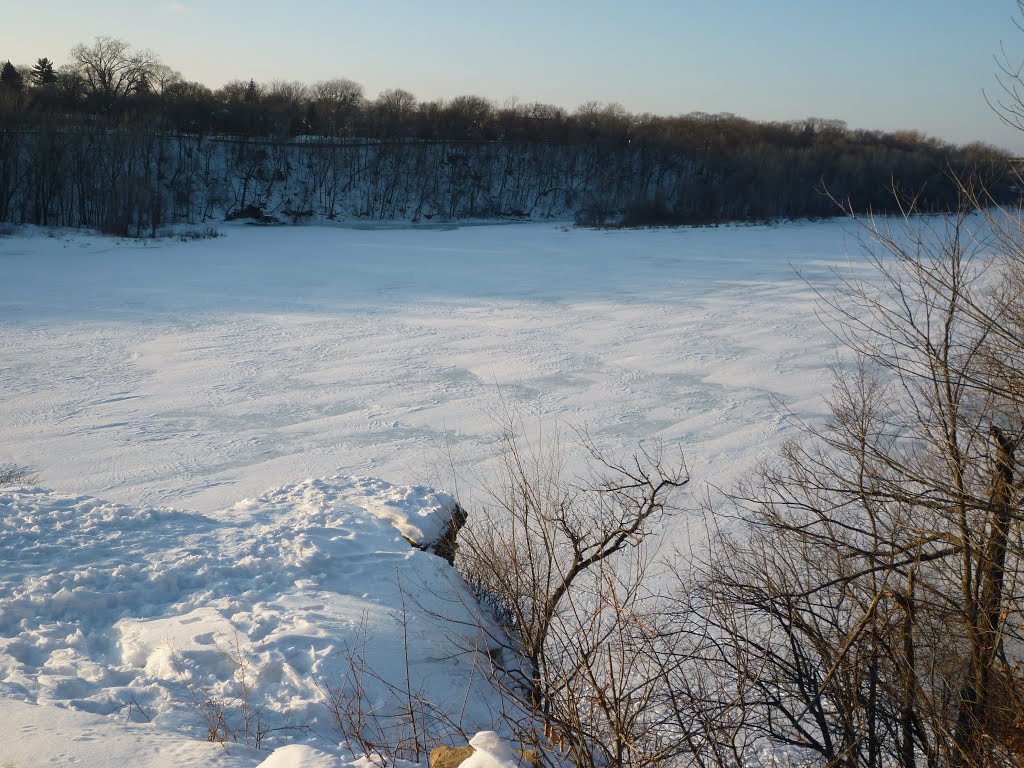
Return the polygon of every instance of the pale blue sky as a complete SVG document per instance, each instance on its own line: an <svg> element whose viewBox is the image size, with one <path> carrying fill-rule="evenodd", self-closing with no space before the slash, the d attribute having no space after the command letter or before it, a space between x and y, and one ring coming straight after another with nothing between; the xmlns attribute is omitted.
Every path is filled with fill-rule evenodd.
<svg viewBox="0 0 1024 768"><path fill-rule="evenodd" d="M952 141L985 140L1024 154L1024 137L1001 125L985 104L982 90L995 91L993 55L1003 42L1011 55L1024 55L1024 34L1013 26L1014 0L858 0L632 0L523 0L501 3L485 0L362 0L178 0L48 0L43 4L18 2L5 9L0 58L28 64L43 55L63 64L72 45L102 34L120 37L140 48L150 48L187 77L216 87L231 79L312 81L345 76L362 83L371 97L384 88L402 87L425 99L473 93L501 102L511 97L555 103L571 109L587 100L618 101L631 111L667 114L726 111L757 119L838 118L857 128L915 128Z"/></svg>

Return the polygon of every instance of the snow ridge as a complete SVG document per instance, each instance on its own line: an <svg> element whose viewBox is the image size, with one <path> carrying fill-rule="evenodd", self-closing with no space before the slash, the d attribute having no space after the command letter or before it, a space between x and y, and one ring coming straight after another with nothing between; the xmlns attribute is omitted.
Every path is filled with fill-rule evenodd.
<svg viewBox="0 0 1024 768"><path fill-rule="evenodd" d="M162 509L140 509L85 496L71 496L32 486L2 489L0 500L0 719L11 699L86 712L162 732L179 730L202 739L208 730L201 714L205 702L221 702L229 719L239 716L242 691L268 731L264 748L297 741L330 755L344 752L325 703L328 691L344 691L351 674L348 662L355 657L380 678L364 679L367 699L382 712L389 706L388 686L405 686L404 653L409 653L410 685L472 730L491 728L496 694L475 670L472 596L452 568L441 559L411 546L405 537L426 545L446 529L455 500L424 487L395 486L374 478L335 477L283 486L210 515Z"/></svg>

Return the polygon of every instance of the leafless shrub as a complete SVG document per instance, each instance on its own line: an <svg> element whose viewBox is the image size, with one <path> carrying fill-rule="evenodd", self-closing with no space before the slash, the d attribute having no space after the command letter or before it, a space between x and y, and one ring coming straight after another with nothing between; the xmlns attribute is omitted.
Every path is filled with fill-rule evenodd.
<svg viewBox="0 0 1024 768"><path fill-rule="evenodd" d="M680 720L707 723L699 738L704 760L718 766L733 764L758 741L796 749L829 765L982 767L1020 764L1021 681L1022 469L1016 451L1024 435L1021 299L1024 289L1019 228L1008 247L970 216L975 189L965 182L961 209L944 217L919 218L911 202L902 220L863 222L871 277L841 276L838 294L821 294L822 312L851 359L837 372L824 426L802 425L804 437L789 444L734 496L731 508L714 509L710 553L699 562L697 579L680 584L678 631L689 624L697 629L687 640L686 673L703 682L702 669L714 671L702 696L682 695ZM679 679L680 691L694 683Z"/></svg>
<svg viewBox="0 0 1024 768"><path fill-rule="evenodd" d="M590 477L578 482L566 478L562 439L556 435L546 446L531 446L522 438L518 423L511 419L501 441L500 476L483 504L471 505L469 523L461 535L456 564L506 633L492 635L493 678L513 703L510 725L523 743L534 748L547 764L646 766L663 764L676 753L677 742L669 736L659 705L666 677L653 652L659 636L647 587L651 560L644 543L671 510L671 494L689 481L682 460L667 461L661 446L642 449L626 463L607 460L585 435L579 443L592 462Z"/></svg>
<svg viewBox="0 0 1024 768"><path fill-rule="evenodd" d="M139 703L136 698L133 696L118 709L125 711L125 718L124 723L126 724L132 721L133 713L138 713L139 717L147 723L152 721L151 717Z"/></svg>
<svg viewBox="0 0 1024 768"><path fill-rule="evenodd" d="M208 226L204 228L192 228L181 231L177 233L177 239L182 242L187 242L206 239L214 239L222 236L221 232L213 227Z"/></svg>
<svg viewBox="0 0 1024 768"><path fill-rule="evenodd" d="M32 484L36 482L39 476L28 467L19 465L15 463L0 464L0 486L18 484Z"/></svg>
<svg viewBox="0 0 1024 768"><path fill-rule="evenodd" d="M236 632L229 647L219 647L220 655L232 668L232 692L226 695L216 692L211 685L196 686L192 684L185 662L179 654L172 654L172 662L196 710L201 716L207 741L224 744L241 743L259 749L265 749L268 737L306 733L310 728L306 725L273 725L260 698L258 688L267 671L266 665L255 663L243 647L240 635Z"/></svg>
<svg viewBox="0 0 1024 768"><path fill-rule="evenodd" d="M403 606L396 617L402 627L404 674L400 681L391 680L367 663L367 648L371 640L368 630L368 618L364 616L352 641L339 652L344 662L344 671L338 679L317 683L324 696L334 725L347 749L354 754L366 755L380 766L395 765L402 761L419 762L426 759L434 746L454 740L465 742L473 735L462 728L462 714L452 715L432 702L425 691L414 688L410 669L409 620L408 608L411 598L399 583Z"/></svg>

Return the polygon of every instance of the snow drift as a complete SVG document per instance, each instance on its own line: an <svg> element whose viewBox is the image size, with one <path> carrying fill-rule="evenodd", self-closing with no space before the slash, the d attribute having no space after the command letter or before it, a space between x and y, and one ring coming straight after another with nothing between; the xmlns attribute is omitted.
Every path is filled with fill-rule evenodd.
<svg viewBox="0 0 1024 768"><path fill-rule="evenodd" d="M338 728L330 704L364 708L401 739L396 691L408 692L432 711L436 729L445 718L470 732L493 728L498 699L480 672L472 597L453 569L440 558L409 545L408 538L427 546L445 531L455 500L423 487L397 487L376 479L336 477L283 487L210 515L134 507L27 486L0 491L0 710L0 719L52 721L50 706L98 715L123 726L115 739L138 738L139 732L181 732L200 740L210 737L271 749L295 741L334 755L360 751ZM267 754L243 749L244 766ZM310 765L309 752L293 748L288 753ZM37 706L34 715L13 699Z"/></svg>

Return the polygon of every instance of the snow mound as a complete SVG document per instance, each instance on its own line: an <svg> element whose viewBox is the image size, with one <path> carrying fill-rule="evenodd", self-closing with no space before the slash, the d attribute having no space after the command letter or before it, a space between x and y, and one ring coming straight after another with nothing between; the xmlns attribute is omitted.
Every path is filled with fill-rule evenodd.
<svg viewBox="0 0 1024 768"><path fill-rule="evenodd" d="M470 732L492 726L497 694L479 674L478 633L471 594L453 569L441 559L409 545L429 545L445 531L455 501L424 487L397 487L377 479L336 477L283 487L209 515L170 510L138 509L85 496L68 496L37 487L0 488L0 697L90 713L133 727L205 738L215 726L226 740L254 743L245 725L264 731L260 745L264 750L299 742L266 766L327 764L311 750L338 757L348 752L329 706L331 700L352 703L355 690L383 723L398 702L393 692L411 690ZM209 717L219 709L224 720L220 726Z"/></svg>
<svg viewBox="0 0 1024 768"><path fill-rule="evenodd" d="M288 745L277 749L264 761L256 768L379 768L379 764L365 757L351 760L343 759L340 763L338 758L306 745ZM395 768L412 767L417 764L399 760L391 763Z"/></svg>
<svg viewBox="0 0 1024 768"><path fill-rule="evenodd" d="M520 768L522 762L512 749L500 739L494 731L483 731L476 734L468 743L476 750L470 757L461 764L460 768Z"/></svg>
<svg viewBox="0 0 1024 768"><path fill-rule="evenodd" d="M375 478L335 478L325 480L310 480L300 484L276 489L257 499L241 501L225 514L244 516L251 509L289 511L294 514L330 515L332 510L346 511L355 507L389 525L416 547L426 548L436 543L445 533L456 505L455 499L448 494L432 490L423 486L395 486Z"/></svg>

